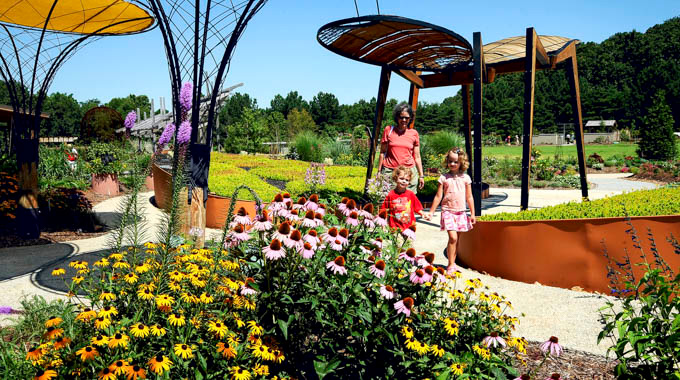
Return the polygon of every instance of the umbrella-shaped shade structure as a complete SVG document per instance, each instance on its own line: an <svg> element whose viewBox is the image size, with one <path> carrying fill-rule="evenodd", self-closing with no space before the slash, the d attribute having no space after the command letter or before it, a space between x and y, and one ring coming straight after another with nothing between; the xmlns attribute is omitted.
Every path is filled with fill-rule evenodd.
<svg viewBox="0 0 680 380"><path fill-rule="evenodd" d="M19 211L19 232L23 237L33 238L39 235L36 197L38 186L37 168L38 158L38 142L41 110L50 85L60 66L87 42L103 36L132 34L149 30L154 24L154 19L141 3L134 1L112 0L8 0L0 3L0 78L8 90L13 109L12 132L12 151L16 153L17 163L19 167L19 182L22 193Z"/></svg>

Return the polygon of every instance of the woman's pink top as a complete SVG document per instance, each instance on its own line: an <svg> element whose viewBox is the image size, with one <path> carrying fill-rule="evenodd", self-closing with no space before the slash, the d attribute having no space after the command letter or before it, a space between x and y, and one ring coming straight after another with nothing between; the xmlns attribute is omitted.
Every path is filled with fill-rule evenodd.
<svg viewBox="0 0 680 380"><path fill-rule="evenodd" d="M471 179L467 173L454 174L446 173L439 177L438 182L443 185L443 196L441 204L441 210L453 212L466 211L466 186L471 183Z"/></svg>
<svg viewBox="0 0 680 380"><path fill-rule="evenodd" d="M408 167L413 167L415 164L415 160L413 154L414 148L419 145L419 133L414 129L405 129L402 133L398 133L396 128L388 125L384 130L381 143L387 143L387 149L385 153L385 157L382 166L393 169L401 165Z"/></svg>

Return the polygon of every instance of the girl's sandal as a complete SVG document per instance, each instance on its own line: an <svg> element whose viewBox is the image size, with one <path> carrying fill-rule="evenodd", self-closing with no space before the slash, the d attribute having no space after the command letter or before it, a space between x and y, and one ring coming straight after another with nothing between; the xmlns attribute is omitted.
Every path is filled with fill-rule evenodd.
<svg viewBox="0 0 680 380"><path fill-rule="evenodd" d="M454 264L452 266L448 266L447 269L447 274L450 275L450 276L455 274L458 270L457 266Z"/></svg>

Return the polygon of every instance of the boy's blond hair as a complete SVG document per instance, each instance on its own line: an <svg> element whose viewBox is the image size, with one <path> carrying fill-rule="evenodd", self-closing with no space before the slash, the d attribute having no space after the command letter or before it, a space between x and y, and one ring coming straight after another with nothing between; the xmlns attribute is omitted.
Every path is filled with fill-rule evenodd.
<svg viewBox="0 0 680 380"><path fill-rule="evenodd" d="M463 173L468 169L469 165L468 157L466 153L461 149L457 147L454 147L447 152L444 158L443 165L444 169L448 169L449 155L453 153L458 155L459 165L459 173Z"/></svg>
<svg viewBox="0 0 680 380"><path fill-rule="evenodd" d="M412 175L412 173L410 169L402 165L399 166L393 170L392 176L392 180L395 182L397 181L399 176L403 173L408 175L410 182Z"/></svg>

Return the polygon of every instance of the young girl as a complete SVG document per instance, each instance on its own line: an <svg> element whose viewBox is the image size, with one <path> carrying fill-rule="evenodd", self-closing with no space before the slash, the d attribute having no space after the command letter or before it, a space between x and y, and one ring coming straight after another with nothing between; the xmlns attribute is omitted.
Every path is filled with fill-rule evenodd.
<svg viewBox="0 0 680 380"><path fill-rule="evenodd" d="M457 270L455 263L458 236L458 232L464 232L472 229L472 225L476 222L473 198L471 188L471 179L465 172L469 165L467 154L459 148L453 148L447 154L442 165L450 171L440 176L438 189L427 219L432 217L437 207L441 203L441 231L446 230L449 237L447 247L448 266L447 271L450 275ZM466 201L472 214L469 218L466 213Z"/></svg>
<svg viewBox="0 0 680 380"><path fill-rule="evenodd" d="M392 172L392 178L396 185L395 189L391 190L385 199L380 210L388 210L389 217L388 221L390 228L398 228L403 231L415 223L415 212L421 216L425 217L421 203L413 192L407 189L411 181L412 171L408 168L404 166L399 166Z"/></svg>

